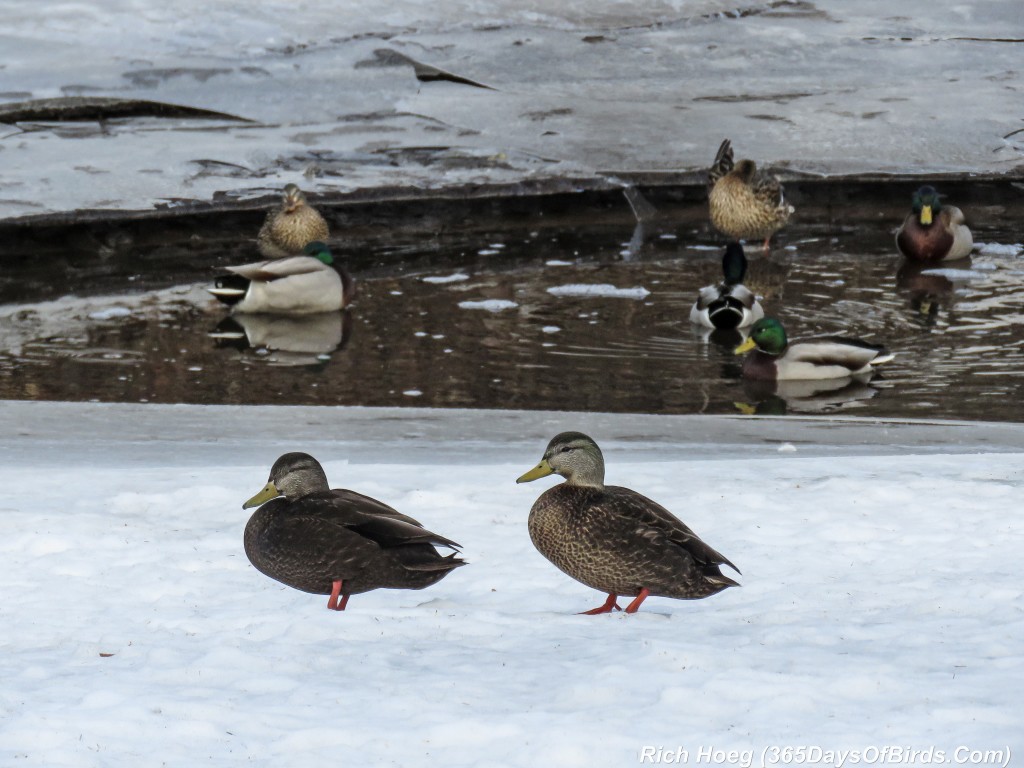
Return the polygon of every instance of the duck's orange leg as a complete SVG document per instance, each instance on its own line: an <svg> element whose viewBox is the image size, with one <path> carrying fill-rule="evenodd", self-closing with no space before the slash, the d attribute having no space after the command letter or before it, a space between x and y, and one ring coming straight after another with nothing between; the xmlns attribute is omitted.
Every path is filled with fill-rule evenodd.
<svg viewBox="0 0 1024 768"><path fill-rule="evenodd" d="M625 613L629 614L636 613L643 602L650 594L648 588L642 588L635 599L629 604L625 610Z"/></svg>
<svg viewBox="0 0 1024 768"><path fill-rule="evenodd" d="M578 615L594 615L608 613L614 610L622 610L617 604L617 594L609 594L607 599L602 606L582 612Z"/></svg>
<svg viewBox="0 0 1024 768"><path fill-rule="evenodd" d="M332 586L332 590L327 608L331 610L341 611L345 610L350 595L347 594L343 596L339 603L339 597L341 592L343 580L333 580Z"/></svg>

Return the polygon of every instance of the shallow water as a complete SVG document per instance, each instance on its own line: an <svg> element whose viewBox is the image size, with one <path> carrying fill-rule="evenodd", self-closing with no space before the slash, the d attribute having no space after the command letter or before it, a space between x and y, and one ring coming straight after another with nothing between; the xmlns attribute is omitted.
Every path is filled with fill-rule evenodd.
<svg viewBox="0 0 1024 768"><path fill-rule="evenodd" d="M720 279L720 248L702 225L655 225L636 233L628 218L614 216L582 226L519 228L415 238L384 238L346 256L360 277L357 303L344 314L306 319L236 318L245 328L224 320L228 314L194 287L106 301L69 299L7 312L0 354L0 398L258 404L385 405L690 413L817 413L841 411L874 416L1021 420L1019 403L1024 375L1024 258L1013 247L981 252L937 271L907 269L892 247L892 221L855 229L790 227L767 257L748 247L751 266L746 283L762 295L766 312L782 319L792 337L842 333L885 344L898 356L871 382L838 382L831 386L795 384L766 390L741 381L736 333L710 335L687 321L698 288ZM982 243L1015 243L1014 234L997 226L975 226L975 240ZM78 280L117 283L108 264L81 265ZM614 286L591 295L563 295L549 289L581 284ZM153 273L144 262L126 284L154 286Z"/></svg>

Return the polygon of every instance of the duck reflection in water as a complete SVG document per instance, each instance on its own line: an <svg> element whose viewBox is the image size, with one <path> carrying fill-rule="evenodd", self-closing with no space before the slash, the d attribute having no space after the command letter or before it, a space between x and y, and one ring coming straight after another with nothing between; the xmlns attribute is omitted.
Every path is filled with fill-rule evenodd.
<svg viewBox="0 0 1024 768"><path fill-rule="evenodd" d="M743 378L742 385L747 402L734 403L739 411L748 415L784 415L788 413L827 413L842 409L860 407L864 402L878 395L879 388L869 385L871 373L837 379L768 381Z"/></svg>
<svg viewBox="0 0 1024 768"><path fill-rule="evenodd" d="M332 353L347 346L352 333L353 325L351 311L340 311L303 315L239 314L226 317L209 333L219 348L232 348L240 351L253 350L261 354L259 359L269 365L282 366L300 366L321 365L326 363Z"/></svg>
<svg viewBox="0 0 1024 768"><path fill-rule="evenodd" d="M952 310L955 285L945 274L929 272L936 267L904 260L898 269L896 279L897 292L908 296L910 306L914 311L915 320L923 325L934 325L941 310L944 306L947 310Z"/></svg>

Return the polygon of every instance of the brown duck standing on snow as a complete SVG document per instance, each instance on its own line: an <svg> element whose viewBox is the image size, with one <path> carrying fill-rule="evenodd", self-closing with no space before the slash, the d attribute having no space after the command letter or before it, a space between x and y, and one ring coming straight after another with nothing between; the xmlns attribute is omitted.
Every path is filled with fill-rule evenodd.
<svg viewBox="0 0 1024 768"><path fill-rule="evenodd" d="M659 504L628 488L604 485L604 458L594 440L580 432L564 432L552 438L539 464L516 481L527 482L555 473L562 475L566 481L545 491L532 506L528 524L531 539L540 553L575 580L609 595L604 605L582 613L590 615L618 611L617 596L624 595L634 597L624 612L635 613L648 595L698 600L739 584L721 573L721 564L740 571L727 559L703 542L690 528Z"/></svg>
<svg viewBox="0 0 1024 768"><path fill-rule="evenodd" d="M759 173L754 162L746 158L734 164L731 141L727 139L722 142L709 172L709 205L711 222L718 231L733 240L764 239L763 248L768 252L771 236L786 223L795 209L784 200L783 187L777 178Z"/></svg>
<svg viewBox="0 0 1024 768"><path fill-rule="evenodd" d="M909 260L921 262L935 262L960 259L969 255L973 247L972 233L966 224L964 215L958 207L941 204L939 195L934 187L925 185L915 191L912 200L912 209L897 232L896 242L899 252Z"/></svg>
<svg viewBox="0 0 1024 768"><path fill-rule="evenodd" d="M304 194L294 183L285 186L281 207L268 214L257 236L258 249L265 258L275 259L300 254L306 245L315 241L327 241L329 236L328 225L319 212L308 203Z"/></svg>
<svg viewBox="0 0 1024 768"><path fill-rule="evenodd" d="M264 489L243 504L243 508L259 507L245 527L244 546L249 561L262 573L293 588L313 594L330 594L328 609L344 611L350 596L379 588L422 589L442 580L450 571L467 563L452 554L443 557L434 546L459 550L459 544L425 529L419 522L374 499L349 490L330 489L324 470L316 459L305 453L286 453L274 463Z"/></svg>

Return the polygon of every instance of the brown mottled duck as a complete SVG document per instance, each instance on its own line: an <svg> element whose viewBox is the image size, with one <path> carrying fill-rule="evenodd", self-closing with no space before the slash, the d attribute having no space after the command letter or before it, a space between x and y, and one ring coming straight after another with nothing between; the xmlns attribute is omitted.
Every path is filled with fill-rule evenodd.
<svg viewBox="0 0 1024 768"><path fill-rule="evenodd" d="M972 252L973 238L962 211L956 206L941 204L941 196L933 187L925 185L918 189L912 197L912 209L897 232L896 242L899 252L909 260L920 262L936 262L965 258Z"/></svg>
<svg viewBox="0 0 1024 768"><path fill-rule="evenodd" d="M324 470L316 459L305 453L285 453L274 463L266 487L243 504L243 508L259 507L245 526L244 549L251 563L262 573L293 588L313 594L330 594L328 609L344 611L350 596L379 588L420 589L433 585L465 562L454 555L441 556L434 546L442 546L458 551L460 545L423 527L419 522L374 499L349 490L330 489Z"/></svg>
<svg viewBox="0 0 1024 768"><path fill-rule="evenodd" d="M771 236L787 222L794 209L785 199L782 185L777 178L759 173L754 162L746 158L734 164L731 141L727 139L722 142L709 172L709 205L711 222L716 229L733 240L754 239L764 239L763 249L768 252Z"/></svg>
<svg viewBox="0 0 1024 768"><path fill-rule="evenodd" d="M557 567L577 581L609 595L603 605L582 613L590 615L621 610L616 601L619 595L634 597L624 612L634 614L649 595L682 599L700 599L739 584L719 571L721 564L740 571L727 559L702 541L690 528L659 504L628 488L604 485L604 456L593 439L580 432L564 432L552 438L539 464L516 481L525 483L557 472L566 481L545 491L532 506L528 524L531 539L538 550Z"/></svg>
<svg viewBox="0 0 1024 768"><path fill-rule="evenodd" d="M326 241L329 236L328 225L319 212L307 202L305 195L295 184L287 184L284 190L281 206L268 214L257 236L258 248L263 257L273 259L301 254L307 244L317 241Z"/></svg>

